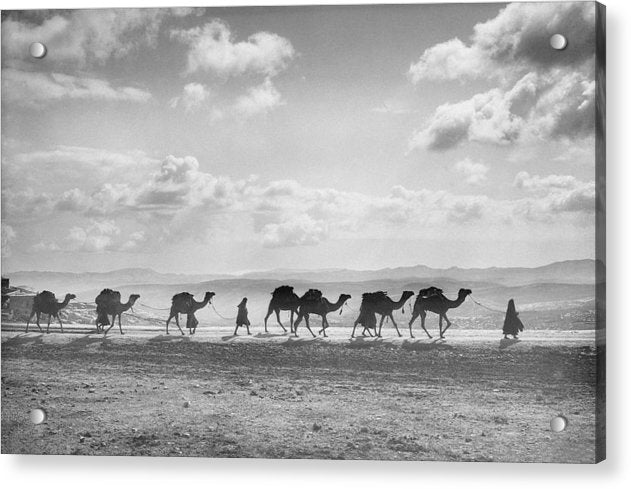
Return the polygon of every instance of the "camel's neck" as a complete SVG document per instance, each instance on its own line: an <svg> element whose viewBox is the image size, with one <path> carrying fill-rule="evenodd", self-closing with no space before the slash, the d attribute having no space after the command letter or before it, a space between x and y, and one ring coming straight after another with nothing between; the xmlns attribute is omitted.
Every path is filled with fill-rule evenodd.
<svg viewBox="0 0 631 489"><path fill-rule="evenodd" d="M121 307L122 311L126 311L130 309L134 304L136 300L137 299L133 299L133 301L131 295L129 299L126 303L122 304L121 303Z"/></svg>
<svg viewBox="0 0 631 489"><path fill-rule="evenodd" d="M62 309L66 307L71 299L69 296L66 296L63 302L59 303L58 304L58 309Z"/></svg>
<svg viewBox="0 0 631 489"><path fill-rule="evenodd" d="M394 302L393 303L393 309L396 310L400 309L411 296L409 295L403 294L399 300L400 301Z"/></svg>
<svg viewBox="0 0 631 489"><path fill-rule="evenodd" d="M341 295L336 303L333 304L327 301L327 312L333 312L339 309L344 304L345 300L342 295Z"/></svg>
<svg viewBox="0 0 631 489"><path fill-rule="evenodd" d="M210 296L206 296L201 302L198 302L193 299L193 309L196 310L200 309L206 306L209 302L211 298Z"/></svg>
<svg viewBox="0 0 631 489"><path fill-rule="evenodd" d="M466 294L461 294L463 295L459 295L457 299L453 300L450 300L448 298L446 302L449 308L456 308L460 306L464 301L466 298Z"/></svg>

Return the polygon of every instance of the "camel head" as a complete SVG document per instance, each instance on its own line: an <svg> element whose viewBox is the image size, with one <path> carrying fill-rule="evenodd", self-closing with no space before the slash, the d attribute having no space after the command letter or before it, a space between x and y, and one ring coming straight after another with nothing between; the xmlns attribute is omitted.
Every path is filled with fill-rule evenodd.
<svg viewBox="0 0 631 489"><path fill-rule="evenodd" d="M341 300L343 304L351 298L351 295L347 294L341 294L340 296L340 300Z"/></svg>
<svg viewBox="0 0 631 489"><path fill-rule="evenodd" d="M414 292L412 291L404 291L402 295L402 297L404 300L405 301L414 295Z"/></svg>
<svg viewBox="0 0 631 489"><path fill-rule="evenodd" d="M461 288L458 293L458 297L462 297L465 298L472 293L472 291L471 289L467 289Z"/></svg>
<svg viewBox="0 0 631 489"><path fill-rule="evenodd" d="M131 294L129 300L129 302L133 305L140 297L140 295L138 294Z"/></svg>
<svg viewBox="0 0 631 489"><path fill-rule="evenodd" d="M68 301L76 298L76 296L77 295L68 293L67 295L66 293L65 299L68 300Z"/></svg>
<svg viewBox="0 0 631 489"><path fill-rule="evenodd" d="M216 294L213 292L206 292L204 298L204 300L208 300L210 303L210 301Z"/></svg>

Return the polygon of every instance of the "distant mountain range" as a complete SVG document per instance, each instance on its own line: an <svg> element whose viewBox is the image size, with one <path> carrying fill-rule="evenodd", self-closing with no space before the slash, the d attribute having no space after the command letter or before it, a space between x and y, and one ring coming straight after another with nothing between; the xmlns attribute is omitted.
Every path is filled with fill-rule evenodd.
<svg viewBox="0 0 631 489"><path fill-rule="evenodd" d="M6 275L14 286L25 286L37 291L46 289L56 290L69 288L78 292L103 288L145 284L160 285L200 284L206 282L222 280L255 280L286 282L291 284L295 282L312 283L343 283L387 281L392 282L417 282L438 283L446 281L463 284L482 283L513 287L535 284L594 284L597 276L599 283L603 281L604 271L602 266L597 268L595 261L586 259L557 262L545 266L533 268L518 267L502 268L498 267L469 269L454 267L446 269L431 268L423 265L362 271L345 269L299 270L284 269L250 272L239 275L221 274L187 274L161 273L147 268L129 268L106 272L86 272L80 273L29 271L10 273Z"/></svg>

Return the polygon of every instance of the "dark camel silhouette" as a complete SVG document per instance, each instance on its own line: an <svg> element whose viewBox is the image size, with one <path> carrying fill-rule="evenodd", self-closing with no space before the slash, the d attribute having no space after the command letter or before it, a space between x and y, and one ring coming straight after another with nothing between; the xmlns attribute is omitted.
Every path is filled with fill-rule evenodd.
<svg viewBox="0 0 631 489"><path fill-rule="evenodd" d="M206 306L215 294L214 292L206 292L202 301L200 302L195 301L194 296L187 292L182 292L172 296L172 304L169 316L166 322L166 335L170 334L168 329L170 320L174 318L177 326L183 336L184 334L179 324L179 314L187 314L187 326L189 329L189 334L193 334L195 333L198 322L194 315L196 311Z"/></svg>
<svg viewBox="0 0 631 489"><path fill-rule="evenodd" d="M300 298L293 291L293 287L284 285L275 289L272 293L272 298L269 304L267 313L264 320L265 333L268 333L267 325L267 321L270 315L274 312L276 316L278 324L280 325L284 332L288 332L281 322L279 314L281 310L286 311L291 311L290 320L290 331L293 332L294 314L297 314L300 303Z"/></svg>
<svg viewBox="0 0 631 489"><path fill-rule="evenodd" d="M40 325L40 317L42 313L48 315L48 323L46 333L49 333L51 317L55 317L59 322L62 334L63 332L63 325L59 315L59 311L67 306L70 300L77 297L73 294L66 294L64 301L59 303L53 293L45 290L35 296L33 302L31 313L26 325L26 332L28 332L29 324L34 315L36 315L36 323L41 333L42 329Z"/></svg>
<svg viewBox="0 0 631 489"><path fill-rule="evenodd" d="M388 296L386 292L379 291L374 293L363 294L363 299L360 308L360 314L355 322L351 337L353 337L357 324L362 323L363 314L375 313L381 315L378 333L375 326L376 337L381 337L381 331L384 320L388 317L392 322L400 338L402 336L394 319L393 315L393 311L400 309L404 306L407 300L415 294L411 291L404 291L399 301L394 301ZM361 335L365 335L366 331L372 336L370 332L370 328L365 325ZM370 311L366 311L367 307Z"/></svg>
<svg viewBox="0 0 631 489"><path fill-rule="evenodd" d="M141 296L137 294L131 294L127 303L120 303L121 295L119 291L114 291L110 289L104 289L95 300L97 307L97 317L96 322L97 332L103 331L105 336L114 325L117 316L121 336L124 334L121 323L121 319L122 313L130 309ZM111 325L107 330L103 327L107 325ZM111 324L108 316L112 316Z"/></svg>
<svg viewBox="0 0 631 489"><path fill-rule="evenodd" d="M432 338L425 327L425 320L427 311L433 312L439 315L439 328L440 338L444 338L444 334L451 324L445 313L450 309L458 307L462 304L468 295L473 292L469 289L461 288L458 293L457 300L450 300L440 293L427 297L425 293L426 289L422 290L419 294L415 302L412 316L409 323L410 337L414 338L412 331L412 324L420 314L422 327L430 339ZM447 322L447 326L442 329L443 319Z"/></svg>
<svg viewBox="0 0 631 489"><path fill-rule="evenodd" d="M336 303L332 303L327 299L322 296L321 292L316 289L311 289L300 298L300 304L297 319L294 326L294 335L297 336L297 328L301 320L304 318L306 326L314 338L315 335L310 328L309 323L309 314L315 314L321 316L322 320L322 329L318 332L326 337L326 329L329 325L326 315L339 309L347 301L352 297L347 294L340 294L338 301Z"/></svg>

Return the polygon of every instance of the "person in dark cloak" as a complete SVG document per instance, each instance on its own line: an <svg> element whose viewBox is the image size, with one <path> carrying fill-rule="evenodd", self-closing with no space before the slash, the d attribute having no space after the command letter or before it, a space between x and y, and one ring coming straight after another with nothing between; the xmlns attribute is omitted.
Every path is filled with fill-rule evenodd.
<svg viewBox="0 0 631 489"><path fill-rule="evenodd" d="M515 307L514 300L510 298L508 305L504 322L503 329L504 338L506 339L509 334L513 336L514 339L517 339L518 333L524 330L523 324L519 318Z"/></svg>
<svg viewBox="0 0 631 489"><path fill-rule="evenodd" d="M249 330L250 322L248 318L247 302L247 298L243 298L237 307L238 307L238 311L236 321L236 327L234 333L236 337L238 328L245 325L247 329L247 334L251 335Z"/></svg>

